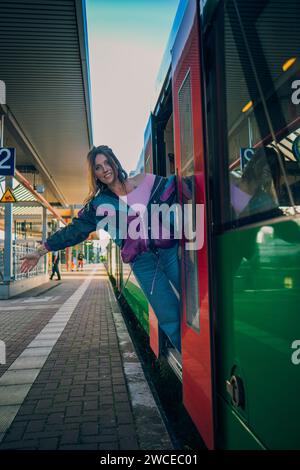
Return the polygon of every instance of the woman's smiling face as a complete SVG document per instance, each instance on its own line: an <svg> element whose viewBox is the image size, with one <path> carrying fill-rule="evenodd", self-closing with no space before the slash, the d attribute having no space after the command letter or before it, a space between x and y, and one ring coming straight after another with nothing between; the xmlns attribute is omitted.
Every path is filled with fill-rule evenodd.
<svg viewBox="0 0 300 470"><path fill-rule="evenodd" d="M95 159L95 177L97 178L103 183L107 185L111 185L117 178L116 174L116 170L110 163L107 158L104 154L98 154Z"/></svg>

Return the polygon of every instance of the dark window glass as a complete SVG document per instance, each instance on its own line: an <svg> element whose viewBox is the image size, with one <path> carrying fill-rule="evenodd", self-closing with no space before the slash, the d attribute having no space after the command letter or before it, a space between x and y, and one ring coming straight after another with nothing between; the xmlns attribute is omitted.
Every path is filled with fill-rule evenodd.
<svg viewBox="0 0 300 470"><path fill-rule="evenodd" d="M224 59L223 82L224 98L223 124L226 130L224 154L228 169L227 190L220 198L224 206L222 212L222 223L230 227L294 213L299 210L300 202L300 116L300 51L300 9L298 0L289 0L285 2L277 0L253 0L249 2L242 0L230 0L226 2L224 20Z"/></svg>

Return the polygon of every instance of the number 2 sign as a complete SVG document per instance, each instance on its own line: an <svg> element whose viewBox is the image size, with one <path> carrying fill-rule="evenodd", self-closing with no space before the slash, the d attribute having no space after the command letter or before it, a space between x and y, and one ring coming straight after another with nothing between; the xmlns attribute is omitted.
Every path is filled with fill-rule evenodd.
<svg viewBox="0 0 300 470"><path fill-rule="evenodd" d="M0 176L14 176L15 172L16 153L16 149L14 148L8 148L0 147Z"/></svg>

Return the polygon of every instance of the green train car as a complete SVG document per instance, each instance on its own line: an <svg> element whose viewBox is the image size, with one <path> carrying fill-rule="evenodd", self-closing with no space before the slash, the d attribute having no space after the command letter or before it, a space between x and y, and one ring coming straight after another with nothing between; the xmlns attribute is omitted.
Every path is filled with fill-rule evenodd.
<svg viewBox="0 0 300 470"><path fill-rule="evenodd" d="M108 273L114 281L118 292L122 294L132 311L135 315L140 324L149 336L149 304L128 264L123 263L120 255L120 251L119 247L110 241L110 242L107 248L107 262L106 264Z"/></svg>
<svg viewBox="0 0 300 470"><path fill-rule="evenodd" d="M145 131L143 171L166 175L177 174L179 202L193 207L188 222L196 231L196 207L202 207L201 242L196 250L187 250L184 238L180 242L182 337L182 355L173 353L173 363L182 382L184 404L209 449L300 449L300 309L300 143L300 4L298 0L181 0L156 82L156 100ZM157 355L171 353L161 348L159 330L152 311L133 276L128 277L128 266L121 264L118 248L110 246L108 269L140 322L149 335L150 345ZM187 178L192 186L192 196L187 200L181 188Z"/></svg>

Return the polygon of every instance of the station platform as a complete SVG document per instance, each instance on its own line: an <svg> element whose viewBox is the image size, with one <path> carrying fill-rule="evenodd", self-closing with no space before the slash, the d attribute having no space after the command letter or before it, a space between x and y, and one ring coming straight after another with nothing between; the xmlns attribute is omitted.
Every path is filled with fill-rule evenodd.
<svg viewBox="0 0 300 470"><path fill-rule="evenodd" d="M62 281L54 280L9 300L0 300L0 339L6 343L6 364L0 366L0 449L34 449L153 450L173 449L173 445L160 412L144 375L143 370L129 335L104 266L100 264L86 266L83 272L62 273Z"/></svg>

